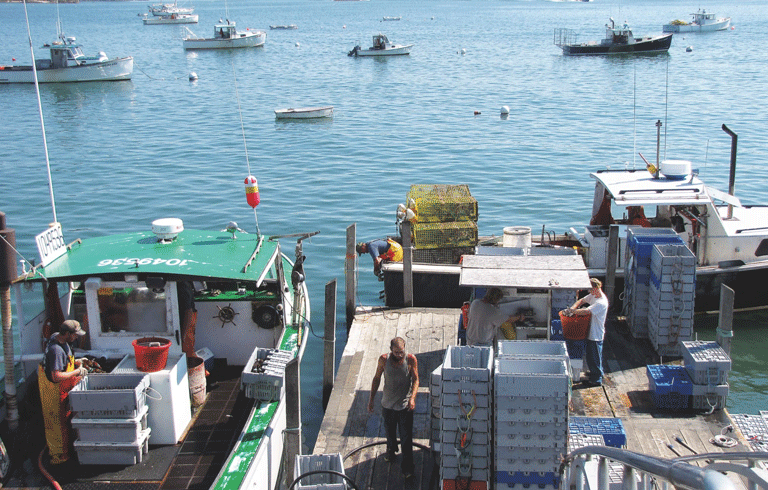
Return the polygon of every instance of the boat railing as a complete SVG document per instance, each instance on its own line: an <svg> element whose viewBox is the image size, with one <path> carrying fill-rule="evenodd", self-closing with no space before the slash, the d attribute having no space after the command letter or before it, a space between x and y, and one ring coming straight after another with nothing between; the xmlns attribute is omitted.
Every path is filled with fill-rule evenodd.
<svg viewBox="0 0 768 490"><path fill-rule="evenodd" d="M728 490L740 488L725 474L729 472L747 479L747 489L768 488L768 473L757 466L768 459L768 452L731 452L698 454L672 459L665 459L633 452L625 449L603 446L588 446L574 450L566 456L563 476L566 480L563 487L578 490L608 490L611 486L610 479L611 467L610 462L616 462L623 466L621 488L630 489L670 488L696 490ZM700 460L708 462L708 466L700 467L688 462ZM597 469L596 482L594 478L595 460Z"/></svg>
<svg viewBox="0 0 768 490"><path fill-rule="evenodd" d="M577 43L577 33L573 29L565 28L556 28L554 31L554 44L559 47L566 45L572 45Z"/></svg>

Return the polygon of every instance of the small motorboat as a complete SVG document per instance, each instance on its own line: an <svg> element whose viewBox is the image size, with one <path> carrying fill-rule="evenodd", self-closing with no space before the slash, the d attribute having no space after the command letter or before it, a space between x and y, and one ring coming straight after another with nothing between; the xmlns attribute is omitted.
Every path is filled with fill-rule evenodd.
<svg viewBox="0 0 768 490"><path fill-rule="evenodd" d="M149 16L145 14L143 20L144 25L171 24L187 24L198 23L198 14L171 13L173 14L158 16Z"/></svg>
<svg viewBox="0 0 768 490"><path fill-rule="evenodd" d="M190 14L194 11L194 7L179 7L177 2L170 4L155 4L148 7L149 12L154 16L160 16L158 17L167 16L173 14Z"/></svg>
<svg viewBox="0 0 768 490"><path fill-rule="evenodd" d="M277 30L291 30L298 29L298 26L294 24L289 24L291 25L269 25L270 29Z"/></svg>
<svg viewBox="0 0 768 490"><path fill-rule="evenodd" d="M555 30L554 41L555 45L561 48L564 55L600 55L633 54L667 52L671 44L672 37L671 33L655 36L635 37L626 23L617 27L611 17L610 24L606 24L606 37L600 42L591 41L584 43L578 43L573 41L576 37L572 30L560 28Z"/></svg>
<svg viewBox="0 0 768 490"><path fill-rule="evenodd" d="M266 32L261 30L252 30L248 29L244 32L238 31L234 22L227 20L226 23L221 23L214 25L214 36L211 38L204 38L196 36L192 31L187 28L188 36L183 39L183 46L185 50L204 49L221 49L236 48L257 47L264 46L266 38Z"/></svg>
<svg viewBox="0 0 768 490"><path fill-rule="evenodd" d="M367 49L363 49L358 45L353 48L348 54L348 56L379 56L402 55L408 55L413 44L407 45L394 44L389 41L386 35L380 33L373 36L373 46Z"/></svg>
<svg viewBox="0 0 768 490"><path fill-rule="evenodd" d="M321 107L310 107L296 108L278 109L274 110L276 119L306 119L332 117L333 113L333 106L325 106Z"/></svg>
<svg viewBox="0 0 768 490"><path fill-rule="evenodd" d="M401 20L401 17L399 16L393 17L395 16L386 16L381 20L386 21L397 21Z"/></svg>
<svg viewBox="0 0 768 490"><path fill-rule="evenodd" d="M730 17L725 17L719 18L714 14L701 9L697 12L692 14L693 20L689 23L679 20L672 21L672 22L663 26L663 32L672 33L705 32L712 32L720 30L724 30L728 28L730 24Z"/></svg>

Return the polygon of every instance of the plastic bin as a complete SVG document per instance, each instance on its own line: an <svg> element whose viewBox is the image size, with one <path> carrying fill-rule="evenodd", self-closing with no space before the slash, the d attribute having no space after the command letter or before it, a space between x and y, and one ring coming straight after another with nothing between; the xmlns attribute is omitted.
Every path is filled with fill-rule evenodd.
<svg viewBox="0 0 768 490"><path fill-rule="evenodd" d="M93 418L89 419L78 417L72 418L71 422L73 428L77 430L78 440L85 442L135 442L139 441L144 430L148 427L147 420L148 406L145 406L137 417L129 418L119 418L115 419L99 418Z"/></svg>
<svg viewBox="0 0 768 490"><path fill-rule="evenodd" d="M315 471L335 471L344 474L344 467L340 453L334 454L306 455L296 455L294 470L294 480L307 473ZM340 476L327 473L319 473L302 478L294 487L297 490L346 490L346 480Z"/></svg>
<svg viewBox="0 0 768 490"><path fill-rule="evenodd" d="M146 391L150 383L149 376L144 374L89 374L76 385L69 393L70 408L82 418L132 418L138 416L146 405Z"/></svg>
<svg viewBox="0 0 768 490"><path fill-rule="evenodd" d="M137 339L132 342L135 354L137 369L143 372L155 372L164 369L167 363L169 348L170 350L171 341L167 339L159 337L146 337Z"/></svg>
<svg viewBox="0 0 768 490"><path fill-rule="evenodd" d="M570 340L582 340L586 339L589 332L591 317L591 313L587 315L574 315L569 317L560 312L559 314L564 338Z"/></svg>
<svg viewBox="0 0 768 490"><path fill-rule="evenodd" d="M139 440L130 443L122 442L93 442L75 441L74 446L78 456L79 463L82 465L131 465L141 463L144 457L148 452L148 442L151 429L147 428L142 433Z"/></svg>

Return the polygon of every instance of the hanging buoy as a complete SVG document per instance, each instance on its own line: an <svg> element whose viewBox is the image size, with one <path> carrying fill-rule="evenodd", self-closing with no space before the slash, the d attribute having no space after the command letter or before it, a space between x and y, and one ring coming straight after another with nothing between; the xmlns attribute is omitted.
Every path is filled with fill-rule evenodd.
<svg viewBox="0 0 768 490"><path fill-rule="evenodd" d="M195 72L191 72L189 75L189 81L194 81L198 80L198 76Z"/></svg>
<svg viewBox="0 0 768 490"><path fill-rule="evenodd" d="M250 206L255 209L259 205L260 201L259 191L258 186L257 180L254 176L250 175L245 178L244 182L245 186L245 190L247 201Z"/></svg>

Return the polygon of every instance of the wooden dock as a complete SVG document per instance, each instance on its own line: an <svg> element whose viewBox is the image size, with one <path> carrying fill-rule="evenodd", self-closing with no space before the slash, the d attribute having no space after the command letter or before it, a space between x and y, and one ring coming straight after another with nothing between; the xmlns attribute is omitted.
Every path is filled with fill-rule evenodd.
<svg viewBox="0 0 768 490"><path fill-rule="evenodd" d="M430 449L429 374L443 362L445 347L455 344L460 309L410 308L397 309L375 308L358 308L341 361L334 386L314 450L315 454L340 453L344 461L345 471L359 489L384 490L406 488L439 489L438 467ZM655 408L648 386L645 365L660 363L649 341L633 339L624 323L608 322L604 348L604 364L606 379L603 387L587 388L578 383L573 386L570 416L621 417L627 434L627 450L669 459L699 453L711 453L729 451L750 451L749 446L737 431L729 434L740 442L736 447L722 448L709 441L731 423L726 410L717 410L707 416L695 411L660 411ZM423 446L414 449L416 467L415 478L405 481L400 470L399 458L394 464L383 461L385 436L380 409L381 389L376 399L374 414L367 411L371 383L380 354L388 352L390 340L398 335L406 340L406 350L418 357L420 384L414 419L414 442ZM675 440L681 438L690 449Z"/></svg>

